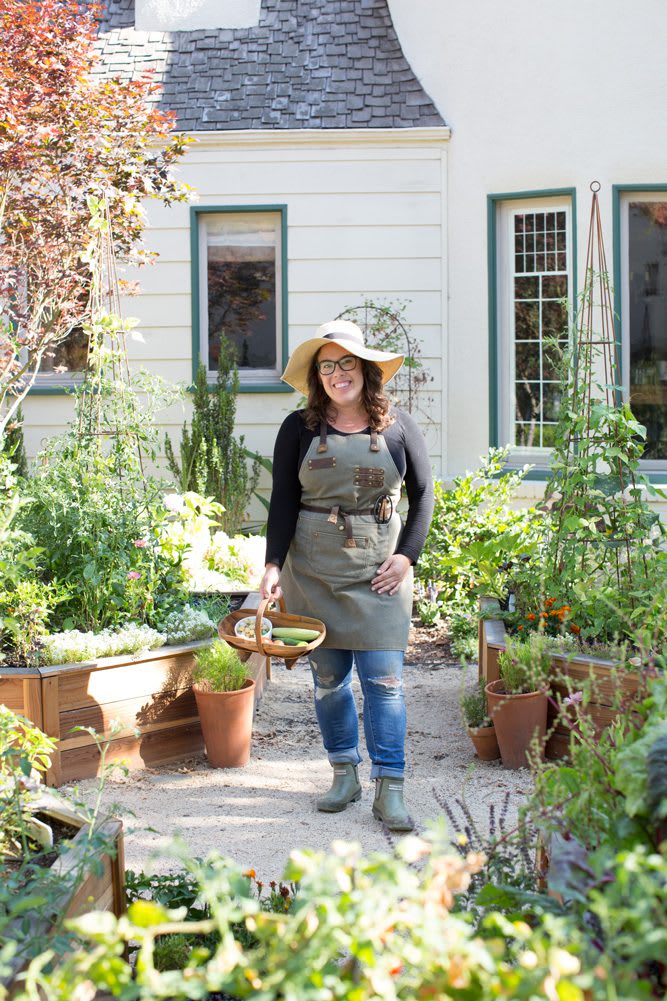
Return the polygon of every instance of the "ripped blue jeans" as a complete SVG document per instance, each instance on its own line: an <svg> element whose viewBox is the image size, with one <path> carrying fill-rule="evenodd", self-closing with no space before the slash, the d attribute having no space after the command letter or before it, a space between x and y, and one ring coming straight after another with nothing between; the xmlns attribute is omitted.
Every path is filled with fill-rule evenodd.
<svg viewBox="0 0 667 1001"><path fill-rule="evenodd" d="M358 764L361 760L358 747L358 719L355 701L351 686L353 665L355 662L363 693L363 720L367 747L372 763L371 778L403 776L405 767L406 712L402 683L404 651L358 651L320 648L313 650L309 658L315 686L315 709L324 744L330 763L347 763Z"/></svg>

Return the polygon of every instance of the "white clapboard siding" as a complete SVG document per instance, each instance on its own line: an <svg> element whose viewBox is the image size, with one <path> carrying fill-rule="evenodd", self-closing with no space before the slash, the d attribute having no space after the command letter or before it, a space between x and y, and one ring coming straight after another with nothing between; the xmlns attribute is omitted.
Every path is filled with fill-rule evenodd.
<svg viewBox="0 0 667 1001"><path fill-rule="evenodd" d="M403 304L402 316L419 348L423 370L432 376L420 392L415 416L423 423L435 467L442 464L442 415L446 407L442 357L445 350L443 309L446 302L444 136L409 138L390 131L382 139L339 141L329 135L324 143L316 133L311 138L268 135L266 142L224 135L203 137L189 148L177 172L195 190L190 204L146 203L145 249L160 255L154 265L127 270L124 276L140 283L140 295L122 301L124 315L138 318L143 340L129 342L132 369L145 368L184 387L192 380L191 206L201 208L285 205L287 210L288 314L290 350L309 337L321 323L369 299L385 306ZM237 426L250 448L272 455L277 427L300 400L298 393L243 393L237 399ZM67 424L68 405L59 396L31 397L26 406L28 451L33 455L38 440ZM177 449L183 420L192 412L189 399L159 416L160 442L167 431Z"/></svg>

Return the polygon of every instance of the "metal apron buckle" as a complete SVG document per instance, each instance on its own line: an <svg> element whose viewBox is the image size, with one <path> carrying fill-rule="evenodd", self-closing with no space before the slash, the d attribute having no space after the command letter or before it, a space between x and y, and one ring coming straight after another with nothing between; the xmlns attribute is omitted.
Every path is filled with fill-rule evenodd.
<svg viewBox="0 0 667 1001"><path fill-rule="evenodd" d="M393 501L389 495L382 495L376 499L373 509L373 516L377 524L387 524L391 519L394 509Z"/></svg>

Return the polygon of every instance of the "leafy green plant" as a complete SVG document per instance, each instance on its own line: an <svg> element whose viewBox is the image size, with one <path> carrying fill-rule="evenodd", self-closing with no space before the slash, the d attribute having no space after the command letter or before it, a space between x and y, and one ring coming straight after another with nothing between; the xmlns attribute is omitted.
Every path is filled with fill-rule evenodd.
<svg viewBox="0 0 667 1001"><path fill-rule="evenodd" d="M28 477L28 464L23 433L23 424L24 420L21 406L19 406L14 417L7 423L4 429L4 434L0 433L0 449L13 465L16 476L23 478Z"/></svg>
<svg viewBox="0 0 667 1001"><path fill-rule="evenodd" d="M543 689L548 683L552 665L552 650L547 637L538 633L531 633L524 638L507 636L505 649L499 653L498 660L501 678L507 694L523 694Z"/></svg>
<svg viewBox="0 0 667 1001"><path fill-rule="evenodd" d="M488 714L487 700L485 689L485 679L479 679L476 685L471 689L463 690L460 696L460 705L466 725L472 728L491 726L492 722Z"/></svg>
<svg viewBox="0 0 667 1001"><path fill-rule="evenodd" d="M215 499L224 509L220 514L221 525L228 534L233 535L242 528L250 498L256 487L259 476L259 462L255 459L249 469L243 436L235 437L236 398L240 386L234 346L223 336L221 340L216 387L209 387L206 367L201 362L197 371L192 401L193 411L190 431L184 423L180 446L180 463L176 456L169 435L165 439L165 449L168 465L182 494L191 491Z"/></svg>
<svg viewBox="0 0 667 1001"><path fill-rule="evenodd" d="M584 987L595 987L591 975L582 972L578 954L582 935L564 921L549 918L537 928L492 912L476 928L466 915L453 912L456 898L483 864L483 858L472 851L463 858L448 851L442 828L425 838L406 838L394 852L362 856L360 846L336 842L328 853L294 852L283 877L300 885L296 901L287 914L263 910L248 881L230 861L214 857L190 867L200 881L201 900L210 906L212 918L192 923L184 920L183 912L135 901L124 918L86 914L70 924L88 944L50 970L43 958L32 965L30 977L54 1001L70 998L82 983L126 997L131 983L133 998L202 998L213 992L272 1001L291 997L309 1001L330 997L358 1000L441 997L464 998L506 996L522 1001L540 996L547 976L555 995L581 1000ZM183 973L156 971L154 959L156 940L167 934L210 934L217 931L221 941L213 954L192 954ZM122 944L135 939L141 946L134 979L128 962L122 958ZM254 937L254 945L244 951L234 939L232 928L241 921Z"/></svg>
<svg viewBox="0 0 667 1001"><path fill-rule="evenodd" d="M507 449L491 449L477 470L455 478L450 489L438 480L435 484L435 509L423 551L416 568L417 579L425 586L433 585L446 614L472 612L480 594L504 598L519 568L537 551L542 519L534 508L513 510L511 504L529 468L502 474L508 454Z"/></svg>
<svg viewBox="0 0 667 1001"><path fill-rule="evenodd" d="M236 691L242 688L249 676L247 667L240 659L237 651L222 640L216 640L209 647L198 650L194 653L195 665L192 675L193 683L205 691L218 692Z"/></svg>
<svg viewBox="0 0 667 1001"><path fill-rule="evenodd" d="M164 553L159 543L160 525L168 513L162 503L162 483L144 473L143 461L157 461L157 438L153 425L160 410L174 400L173 388L143 373L121 391L113 375L113 352L100 347L100 363L76 394L75 415L66 435L49 440L26 487L27 503L19 510L20 526L29 529L40 549L41 577L63 589L64 597L51 619L51 628L100 630L132 621L151 624L158 608L183 603L185 596L178 558ZM100 317L98 334L122 334L116 319Z"/></svg>

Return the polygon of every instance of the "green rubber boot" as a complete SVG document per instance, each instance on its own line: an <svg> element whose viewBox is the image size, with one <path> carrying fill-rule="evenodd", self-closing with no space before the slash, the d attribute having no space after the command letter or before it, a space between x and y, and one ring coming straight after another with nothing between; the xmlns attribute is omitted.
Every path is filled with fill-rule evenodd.
<svg viewBox="0 0 667 1001"><path fill-rule="evenodd" d="M382 777L376 780L375 796L372 811L375 818L382 821L390 831L407 832L413 830L414 824L407 812L403 798L403 778L389 777Z"/></svg>
<svg viewBox="0 0 667 1001"><path fill-rule="evenodd" d="M316 804L319 811L326 812L340 812L346 809L347 805L352 802L357 802L361 797L361 788L358 775L358 767L350 763L333 764L334 775L331 788L325 796L317 800Z"/></svg>

